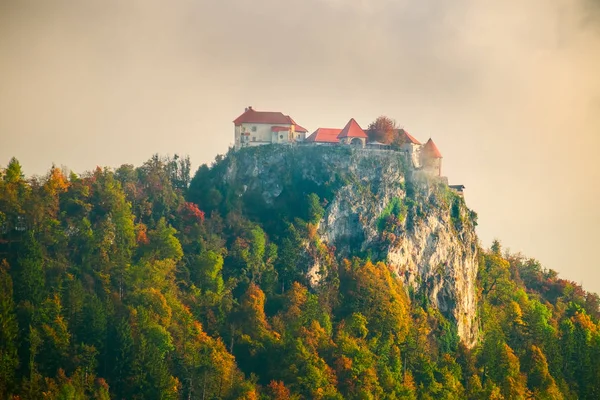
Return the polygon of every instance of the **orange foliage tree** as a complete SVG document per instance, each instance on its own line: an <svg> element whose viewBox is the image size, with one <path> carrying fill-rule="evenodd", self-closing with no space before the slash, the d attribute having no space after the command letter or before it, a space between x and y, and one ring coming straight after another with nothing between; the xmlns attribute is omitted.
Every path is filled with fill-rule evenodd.
<svg viewBox="0 0 600 400"><path fill-rule="evenodd" d="M396 121L386 116L383 115L376 118L377 119L369 124L367 133L370 141L376 141L387 144L391 144L394 140L397 128L397 124Z"/></svg>

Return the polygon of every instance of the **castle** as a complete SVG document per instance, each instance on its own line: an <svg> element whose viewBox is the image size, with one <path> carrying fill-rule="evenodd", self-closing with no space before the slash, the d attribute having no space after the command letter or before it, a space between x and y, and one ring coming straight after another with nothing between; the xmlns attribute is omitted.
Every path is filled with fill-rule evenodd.
<svg viewBox="0 0 600 400"><path fill-rule="evenodd" d="M255 111L251 106L245 109L244 113L234 120L234 147L237 151L242 148L270 144L337 145L355 146L363 149L392 151L392 146L375 141L370 141L368 135L352 117L343 129L329 128L319 128L307 137L308 131L294 121L291 117L280 112ZM431 138L424 145L403 129L397 129L395 133L400 145L395 149L405 153L413 170L423 172L430 176L442 177L442 157L441 153Z"/></svg>

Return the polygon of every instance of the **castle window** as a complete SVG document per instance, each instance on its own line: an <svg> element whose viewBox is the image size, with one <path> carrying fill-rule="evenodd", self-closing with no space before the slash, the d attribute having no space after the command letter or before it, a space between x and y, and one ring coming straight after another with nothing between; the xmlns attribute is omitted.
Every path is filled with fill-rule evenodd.
<svg viewBox="0 0 600 400"><path fill-rule="evenodd" d="M256 132L257 128L256 126L252 126L251 130L253 131L251 132Z"/></svg>

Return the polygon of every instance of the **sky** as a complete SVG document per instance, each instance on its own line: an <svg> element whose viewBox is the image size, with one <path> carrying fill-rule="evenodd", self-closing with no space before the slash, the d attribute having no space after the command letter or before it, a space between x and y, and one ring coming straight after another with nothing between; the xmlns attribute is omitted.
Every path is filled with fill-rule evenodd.
<svg viewBox="0 0 600 400"><path fill-rule="evenodd" d="M6 165L12 156L18 157L27 175L44 174L53 163L80 172L100 166L139 165L155 153L189 155L195 167L211 161L233 144L233 121L249 105L258 110L283 111L311 132L318 127L343 127L352 116L364 127L381 114L391 117L423 143L431 136L443 154L443 172L452 184L465 184L467 204L479 214L478 235L485 248L497 237L506 249L532 257L589 290L600 292L600 218L600 3L596 0L422 0L78 0L0 0L0 165Z"/></svg>

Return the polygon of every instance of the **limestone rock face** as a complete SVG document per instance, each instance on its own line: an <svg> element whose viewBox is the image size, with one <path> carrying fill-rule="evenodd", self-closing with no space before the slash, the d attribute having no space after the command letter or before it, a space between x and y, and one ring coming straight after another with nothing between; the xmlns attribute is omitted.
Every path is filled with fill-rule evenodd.
<svg viewBox="0 0 600 400"><path fill-rule="evenodd" d="M252 191L259 194L267 205L275 203L283 192L290 190L314 190L323 192L325 213L318 223L318 234L322 242L335 246L337 257L350 257L354 255L385 261L412 292L424 294L432 305L457 324L458 335L467 346L472 346L478 340L476 290L478 240L475 231L475 214L466 207L463 199L452 192L443 179L430 177L410 169L405 156L400 152L332 147L298 147L264 146L260 149L239 152L235 162L231 163L225 175L225 181L244 182L240 192ZM307 273L312 284L318 286L321 275L319 263L316 259ZM303 187L290 187L295 184Z"/></svg>

